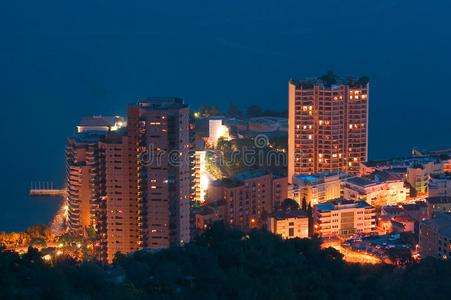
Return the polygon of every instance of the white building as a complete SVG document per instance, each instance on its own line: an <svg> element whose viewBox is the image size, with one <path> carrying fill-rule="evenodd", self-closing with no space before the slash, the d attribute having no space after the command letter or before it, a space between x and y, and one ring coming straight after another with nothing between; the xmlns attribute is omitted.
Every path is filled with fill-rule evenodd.
<svg viewBox="0 0 451 300"><path fill-rule="evenodd" d="M208 142L209 144L216 145L218 141L218 139L222 137L223 138L227 140L229 140L229 132L228 127L227 127L222 123L223 121L219 119L213 119L209 120L209 133Z"/></svg>
<svg viewBox="0 0 451 300"><path fill-rule="evenodd" d="M340 172L329 173L328 171L320 173L309 175L304 174L294 175L292 179L292 184L289 185L288 192L288 198L295 200L300 204L305 196L307 203L312 203L312 205L329 201L341 197L342 183L344 179L349 176L346 173Z"/></svg>
<svg viewBox="0 0 451 300"><path fill-rule="evenodd" d="M404 202L409 192L408 188L404 186L404 182L398 175L384 171L376 171L371 174L366 176L348 178L343 185L343 198L347 200L363 200L373 206L378 206L395 205Z"/></svg>
<svg viewBox="0 0 451 300"><path fill-rule="evenodd" d="M194 186L193 187L193 200L197 203L201 203L205 202L205 198L206 192L208 188L208 177L206 173L206 151L195 151L193 159L193 171L192 173L194 178L193 179Z"/></svg>
<svg viewBox="0 0 451 300"><path fill-rule="evenodd" d="M315 231L324 237L341 235L344 236L355 233L372 233L375 229L375 212L373 207L364 201L347 201L340 198L329 202L318 204L314 206L314 211Z"/></svg>

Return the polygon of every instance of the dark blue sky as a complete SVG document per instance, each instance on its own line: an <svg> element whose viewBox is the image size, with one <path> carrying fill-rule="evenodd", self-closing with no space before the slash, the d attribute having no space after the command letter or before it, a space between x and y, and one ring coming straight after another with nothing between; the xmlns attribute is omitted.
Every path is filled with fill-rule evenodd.
<svg viewBox="0 0 451 300"><path fill-rule="evenodd" d="M125 114L127 104L142 96L174 95L183 97L194 109L205 103L216 104L225 108L230 100L241 105L259 104L267 108L287 109L287 83L290 78L319 75L330 69L340 74L367 75L371 78L369 155L371 159L408 155L412 146L435 148L451 146L450 99L449 95L451 39L449 15L451 4L447 1L330 1L275 0L244 1L22 1L2 2L0 9L0 97L1 101L0 126L2 168L0 184L1 191L0 230L20 230L35 222L45 222L53 212L50 205L27 197L30 181L47 180L62 184L64 176L64 148L66 140L82 116L97 114Z"/></svg>

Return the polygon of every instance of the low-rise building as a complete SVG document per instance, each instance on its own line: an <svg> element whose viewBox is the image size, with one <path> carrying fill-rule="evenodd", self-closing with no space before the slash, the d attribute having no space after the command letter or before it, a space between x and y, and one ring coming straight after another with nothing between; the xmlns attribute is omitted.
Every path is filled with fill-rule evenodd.
<svg viewBox="0 0 451 300"><path fill-rule="evenodd" d="M424 194L428 192L429 176L435 174L442 174L447 172L451 168L450 164L451 160L447 159L447 160L440 157L435 154L430 154L431 156L414 157L406 159L395 159L376 161L361 162L359 168L359 176L365 176L377 171L384 171L397 174L414 188L418 194Z"/></svg>
<svg viewBox="0 0 451 300"><path fill-rule="evenodd" d="M419 228L419 253L421 257L425 257L429 256L438 258L447 259L451 257L451 215L449 214L438 213L435 218L426 220L421 222Z"/></svg>
<svg viewBox="0 0 451 300"><path fill-rule="evenodd" d="M430 175L429 187L429 191L428 196L431 197L451 197L451 174L434 174Z"/></svg>
<svg viewBox="0 0 451 300"><path fill-rule="evenodd" d="M347 200L363 200L373 206L395 205L404 202L409 191L409 189L405 187L402 178L393 173L391 173L384 171L375 171L369 175L358 177L353 177L346 179L343 188L343 198Z"/></svg>
<svg viewBox="0 0 451 300"><path fill-rule="evenodd" d="M412 232L412 234L415 230L415 219L412 218L408 216L396 216L391 218L393 226L395 232Z"/></svg>
<svg viewBox="0 0 451 300"><path fill-rule="evenodd" d="M417 223L427 218L427 206L425 202L421 201L417 201L417 202L409 204L396 205L388 206L383 206L381 209L381 215L378 219L378 227L386 233L395 232L404 232L408 231L413 232L415 231L415 227Z"/></svg>
<svg viewBox="0 0 451 300"><path fill-rule="evenodd" d="M428 207L427 209L429 218L433 218L437 213L444 213L451 212L451 197L427 197L426 202Z"/></svg>
<svg viewBox="0 0 451 300"><path fill-rule="evenodd" d="M307 203L312 203L312 205L329 201L341 197L341 186L344 178L350 176L343 172L324 172L310 175L304 174L294 175L292 179L292 184L289 185L288 193L288 197L296 201L300 204L303 198L306 198Z"/></svg>
<svg viewBox="0 0 451 300"><path fill-rule="evenodd" d="M390 218L392 217L399 216L403 215L404 211L402 207L395 205L391 205L389 206L383 206L381 209L381 214L382 216L386 216Z"/></svg>
<svg viewBox="0 0 451 300"><path fill-rule="evenodd" d="M340 198L329 202L318 204L314 206L314 218L316 231L323 236L331 236L340 235L344 236L355 233L372 233L375 229L375 214L374 207L363 201L344 200Z"/></svg>
<svg viewBox="0 0 451 300"><path fill-rule="evenodd" d="M278 207L282 201L287 198L287 178L274 175L266 171L259 170L242 173L234 176L233 177L215 181L209 184L207 195L207 203L216 202L223 199L226 203L226 213L224 221L246 228L261 226L261 217L263 213L271 213L277 205Z"/></svg>
<svg viewBox="0 0 451 300"><path fill-rule="evenodd" d="M290 238L308 238L308 227L309 229L308 217L305 211L299 210L290 210L288 211L278 211L273 213L268 216L267 225L267 229L273 233L280 236L285 239Z"/></svg>
<svg viewBox="0 0 451 300"><path fill-rule="evenodd" d="M221 200L215 203L211 203L208 205L203 205L199 207L193 209L192 213L193 213L195 220L195 227L198 232L202 232L204 230L210 225L215 222L224 220L226 212L226 205L225 201Z"/></svg>
<svg viewBox="0 0 451 300"><path fill-rule="evenodd" d="M221 119L210 119L209 122L209 130L208 143L212 145L216 146L219 139L222 138L226 140L229 140L229 130L227 126L223 125L223 120Z"/></svg>
<svg viewBox="0 0 451 300"><path fill-rule="evenodd" d="M416 201L415 203L403 204L402 207L404 211L404 215L406 215L411 217L417 221L417 222L422 221L428 218L428 211L426 202L422 201Z"/></svg>

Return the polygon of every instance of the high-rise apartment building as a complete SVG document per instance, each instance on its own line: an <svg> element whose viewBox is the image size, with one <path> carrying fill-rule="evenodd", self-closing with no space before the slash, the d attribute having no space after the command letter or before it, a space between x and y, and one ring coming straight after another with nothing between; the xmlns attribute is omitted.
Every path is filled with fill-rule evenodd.
<svg viewBox="0 0 451 300"><path fill-rule="evenodd" d="M77 127L77 133L69 139L66 151L68 202L68 231L73 234L87 234L87 229L91 228L95 230L99 239L98 255L100 260L111 262L117 252L127 253L137 250L141 247L140 233L136 179L130 171L136 169L136 165L130 164L130 157L136 157L136 147L131 152L127 150L128 142L127 132L124 127L126 123L122 117L102 117L96 116L83 119Z"/></svg>
<svg viewBox="0 0 451 300"><path fill-rule="evenodd" d="M291 182L294 174L308 174L326 171L335 171L342 170L356 174L359 169L359 162L367 160L368 138L368 105L369 87L367 78L356 80L349 79L340 81L316 79L312 80L290 80L289 85L289 109L288 178Z"/></svg>
<svg viewBox="0 0 451 300"><path fill-rule="evenodd" d="M182 245L190 240L190 218L191 168L189 126L189 108L181 98L151 98L140 100L137 104L128 106L128 121L118 117L93 117L83 119L77 129L77 133L69 140L67 148L67 173L69 220L69 232L76 234L85 234L88 227L95 229L100 241L98 252L101 260L111 262L117 252L127 253L144 248L154 249L167 247L171 245Z"/></svg>
<svg viewBox="0 0 451 300"><path fill-rule="evenodd" d="M129 161L134 168L130 168L130 175L137 183L136 191L139 204L140 216L141 236L143 247L154 249L176 245L182 245L190 240L190 202L191 180L189 122L189 107L179 98L162 98L151 97L140 100L137 104L128 106L128 151L135 154L130 156Z"/></svg>
<svg viewBox="0 0 451 300"><path fill-rule="evenodd" d="M104 193L104 186L98 183L98 179L102 176L102 165L100 162L103 158L103 151L101 146L101 142L105 135L104 133L96 132L82 132L68 139L68 143L66 147L66 166L68 209L68 232L75 234L85 234L88 227L95 227L97 220L97 214L101 197Z"/></svg>
<svg viewBox="0 0 451 300"><path fill-rule="evenodd" d="M108 134L121 128L127 124L122 117L112 117L94 116L83 118L77 128L77 133L73 136L69 138L66 148L66 172L68 195L68 229L70 233L79 234L85 234L88 227L97 228L99 221L99 217L101 201L105 195L105 152L103 142Z"/></svg>
<svg viewBox="0 0 451 300"><path fill-rule="evenodd" d="M105 193L101 200L99 224L97 231L101 242L100 256L103 261L111 262L117 252L126 253L132 252L138 250L142 247L141 232L141 227L139 221L139 200L137 196L138 191L136 178L133 173L136 169L136 165L130 163L136 155L135 149L129 149L129 138L124 127L123 131L109 133L105 138L102 144L104 151L104 177L100 179L105 187Z"/></svg>

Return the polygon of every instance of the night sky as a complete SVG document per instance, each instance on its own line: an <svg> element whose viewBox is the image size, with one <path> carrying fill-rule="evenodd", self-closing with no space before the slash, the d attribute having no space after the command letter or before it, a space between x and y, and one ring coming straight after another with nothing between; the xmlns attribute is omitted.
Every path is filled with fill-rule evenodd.
<svg viewBox="0 0 451 300"><path fill-rule="evenodd" d="M321 75L330 69L339 74L370 77L370 121L369 152L370 160L409 155L412 146L431 148L451 147L450 103L451 97L449 92L451 40L449 15L451 4L445 1L389 1L330 1L275 0L245 1L69 1L3 1L0 7L0 97L1 101L0 120L2 172L0 183L1 192L0 231L22 230L31 224L48 222L56 207L56 200L30 199L28 193L30 181L47 180L61 186L64 179L64 149L67 137L73 133L74 127L83 116L96 114L109 115L125 114L127 104L143 96L180 96L195 109L204 104L214 104L226 108L230 100L244 107L253 104L282 110L287 108L288 79Z"/></svg>

